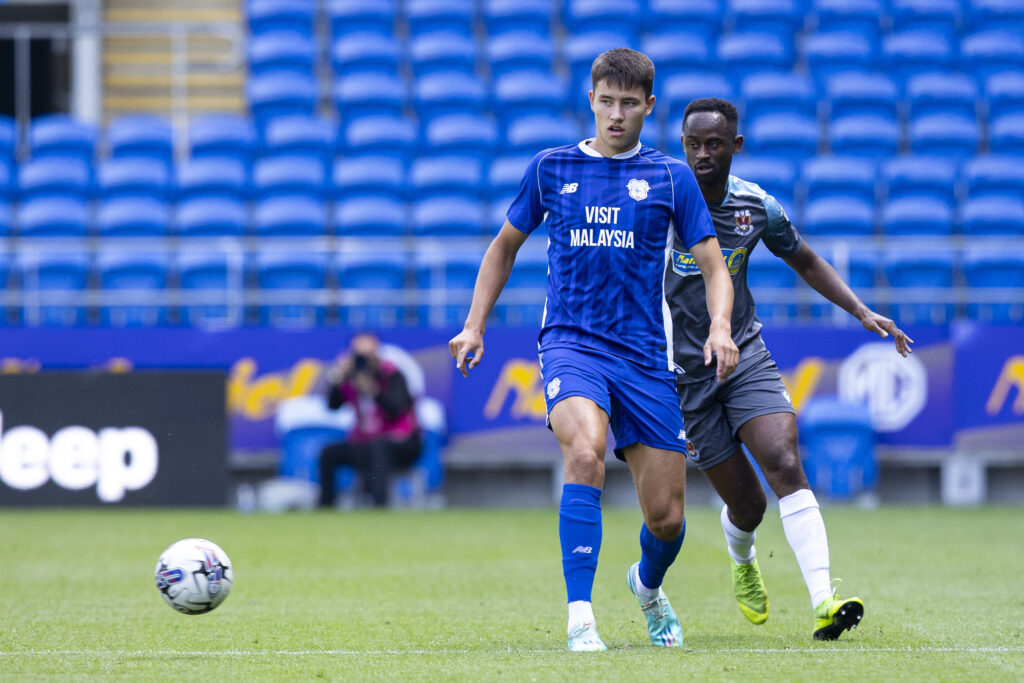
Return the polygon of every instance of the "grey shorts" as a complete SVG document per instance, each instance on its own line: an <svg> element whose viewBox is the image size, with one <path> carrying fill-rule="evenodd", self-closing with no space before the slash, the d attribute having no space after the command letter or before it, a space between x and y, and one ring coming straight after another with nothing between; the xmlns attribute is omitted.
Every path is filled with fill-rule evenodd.
<svg viewBox="0 0 1024 683"><path fill-rule="evenodd" d="M687 454L702 471L724 462L742 447L736 435L741 426L754 417L782 412L795 413L777 367L769 352L765 349L747 359L743 359L734 372L724 383L719 384L713 376L704 381L677 385L687 441Z"/></svg>

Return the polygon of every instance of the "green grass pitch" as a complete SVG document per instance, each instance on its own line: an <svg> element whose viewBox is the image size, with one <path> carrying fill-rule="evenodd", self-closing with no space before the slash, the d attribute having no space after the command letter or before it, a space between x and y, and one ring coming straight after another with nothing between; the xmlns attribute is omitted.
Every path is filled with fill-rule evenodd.
<svg viewBox="0 0 1024 683"><path fill-rule="evenodd" d="M715 509L691 507L684 549L664 585L685 627L685 648L666 651L648 644L643 619L623 580L627 568L638 556L639 512L629 508L605 509L603 543L594 596L598 625L610 651L587 654L565 653L565 610L554 510L469 510L243 515L227 510L7 510L0 525L0 679L7 680L455 680L473 681L818 680L1024 681L1024 508L1004 507L959 510L930 507L884 507L874 510L825 506L834 576L844 577L843 594L857 594L867 603L863 625L834 643L815 643L809 600L776 513L770 510L756 544L771 599L771 617L763 627L746 623L731 598L729 568ZM165 606L154 586L153 571L159 553L173 541L195 535L220 543L235 564L235 584L224 605L208 615L184 616Z"/></svg>

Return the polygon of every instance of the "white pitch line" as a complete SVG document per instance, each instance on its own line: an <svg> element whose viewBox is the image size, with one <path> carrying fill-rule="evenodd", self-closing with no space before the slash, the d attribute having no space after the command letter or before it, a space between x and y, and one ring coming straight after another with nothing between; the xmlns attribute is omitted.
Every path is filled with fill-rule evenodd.
<svg viewBox="0 0 1024 683"><path fill-rule="evenodd" d="M38 650L0 651L0 657L67 656L106 656L129 657L178 656L211 657L258 656L360 656L451 655L477 654L482 655L498 654L502 652L521 654L551 654L567 652L562 649L550 649L489 651L445 649L431 650L355 650L334 649L330 650L224 650L202 651L172 650ZM697 654L860 654L883 653L1009 653L1024 652L1024 646L959 647L926 646L922 647L825 647L817 648L764 648L682 649Z"/></svg>

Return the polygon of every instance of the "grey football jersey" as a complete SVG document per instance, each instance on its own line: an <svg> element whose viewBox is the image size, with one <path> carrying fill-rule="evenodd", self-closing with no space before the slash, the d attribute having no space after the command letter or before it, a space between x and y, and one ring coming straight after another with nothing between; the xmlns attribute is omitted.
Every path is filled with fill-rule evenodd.
<svg viewBox="0 0 1024 683"><path fill-rule="evenodd" d="M708 206L726 264L732 276L734 299L731 325L733 340L741 351L740 361L760 347L761 343L749 344L759 338L761 323L756 316L755 305L746 281L748 258L761 239L775 256L786 258L796 254L801 245L801 238L778 202L757 185L729 175L726 197L721 204ZM665 289L673 325L674 361L684 372L676 377L682 383L707 379L715 374L715 363L704 367L703 351L710 325L704 282L696 262L684 246L676 238L672 252L672 268L666 272Z"/></svg>

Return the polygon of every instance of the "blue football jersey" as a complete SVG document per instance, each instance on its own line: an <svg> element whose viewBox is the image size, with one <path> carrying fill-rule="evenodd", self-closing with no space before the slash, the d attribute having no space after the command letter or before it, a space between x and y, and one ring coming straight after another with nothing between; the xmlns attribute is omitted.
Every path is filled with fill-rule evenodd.
<svg viewBox="0 0 1024 683"><path fill-rule="evenodd" d="M544 150L533 158L522 179L520 191L506 215L510 224L529 235L546 219L548 230L548 275L545 311L539 341L540 349L581 345L634 360L644 366L674 369L672 321L665 294L665 279L675 238L689 248L715 233L709 212L689 166L641 143L632 151L607 158L584 143Z"/></svg>

